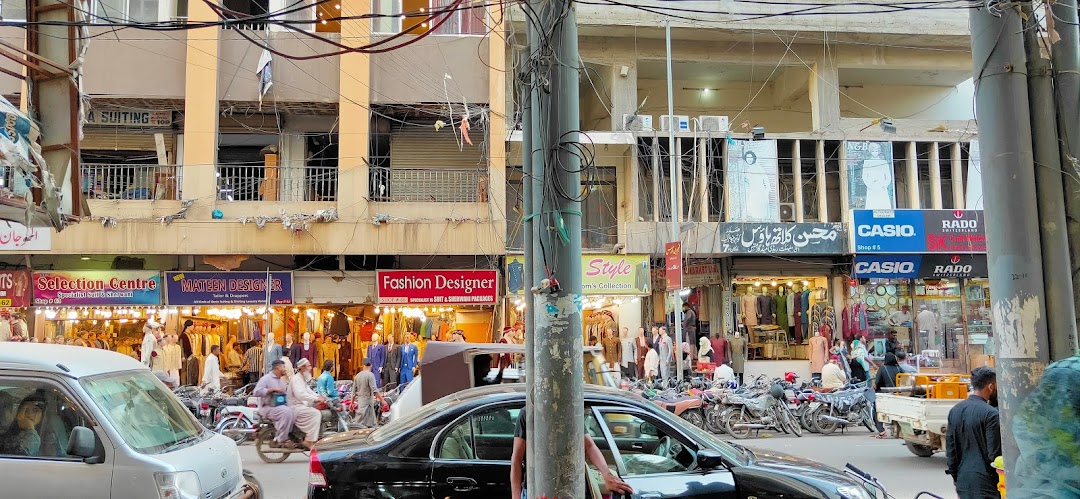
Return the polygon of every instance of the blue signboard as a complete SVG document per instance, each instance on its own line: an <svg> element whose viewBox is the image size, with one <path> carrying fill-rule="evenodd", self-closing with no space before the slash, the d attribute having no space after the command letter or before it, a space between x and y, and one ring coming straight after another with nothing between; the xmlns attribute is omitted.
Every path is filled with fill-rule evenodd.
<svg viewBox="0 0 1080 499"><path fill-rule="evenodd" d="M931 279L988 277L987 259L985 255L977 254L934 254L930 255L856 255L852 277L870 279L906 279L910 278Z"/></svg>
<svg viewBox="0 0 1080 499"><path fill-rule="evenodd" d="M923 253L926 249L923 212L919 210L854 210L855 253Z"/></svg>
<svg viewBox="0 0 1080 499"><path fill-rule="evenodd" d="M293 304L292 272L210 272L165 272L166 300L167 305L188 306L221 305L257 305L261 304L286 305Z"/></svg>

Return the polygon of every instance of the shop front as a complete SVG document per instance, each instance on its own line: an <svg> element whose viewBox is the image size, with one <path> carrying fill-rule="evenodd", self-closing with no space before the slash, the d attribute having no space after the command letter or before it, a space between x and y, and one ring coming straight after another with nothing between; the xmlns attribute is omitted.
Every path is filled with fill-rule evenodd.
<svg viewBox="0 0 1080 499"><path fill-rule="evenodd" d="M115 270L69 271L35 271L32 276L33 302L35 306L34 336L45 342L47 338L59 343L105 348L138 358L138 351L143 335L143 326L149 319L166 325L171 317L175 323L176 311L163 306L162 295L163 284L160 272L141 270Z"/></svg>
<svg viewBox="0 0 1080 499"><path fill-rule="evenodd" d="M301 338L304 333L309 333L311 337L319 338L323 346L328 349L324 357L336 362L338 379L350 379L361 365L380 318L375 299L375 271L345 271L341 272L313 271L293 271L295 305L286 311L297 319L287 323L297 325L291 334Z"/></svg>
<svg viewBox="0 0 1080 499"><path fill-rule="evenodd" d="M601 345L603 337L609 330L617 334L623 326L633 333L644 324L642 319L643 301L648 299L652 292L650 257L646 255L586 254L582 256L583 334L583 345ZM519 255L506 256L507 294L506 321L507 326L517 326L523 331L525 307L524 270L524 257Z"/></svg>
<svg viewBox="0 0 1080 499"><path fill-rule="evenodd" d="M0 271L0 341L7 341L15 339L28 339L27 336L32 336L34 325L33 314L27 313L32 302L31 275L30 271L16 270L18 271ZM42 338L34 336L40 341Z"/></svg>
<svg viewBox="0 0 1080 499"><path fill-rule="evenodd" d="M849 291L848 328L855 334L866 334L879 357L884 352L887 333L895 330L903 348L912 354L921 369L948 372L966 372L975 367L994 364L994 348L985 237L982 212L974 210L856 210L854 214L854 247L856 251Z"/></svg>

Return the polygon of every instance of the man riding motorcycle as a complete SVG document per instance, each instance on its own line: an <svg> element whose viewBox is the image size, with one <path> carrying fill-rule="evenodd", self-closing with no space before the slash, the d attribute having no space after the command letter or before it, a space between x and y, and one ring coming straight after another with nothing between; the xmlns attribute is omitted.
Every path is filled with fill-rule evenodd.
<svg viewBox="0 0 1080 499"><path fill-rule="evenodd" d="M319 395L309 387L309 383L312 378L312 365L307 359L300 359L296 365L297 371L289 381L287 392L287 403L295 413L295 423L298 429L305 434L304 446L311 448L319 438L320 429L322 425L322 414L316 405L325 405L327 399Z"/></svg>
<svg viewBox="0 0 1080 499"><path fill-rule="evenodd" d="M253 394L260 397L261 402L258 412L260 417L273 421L276 431L271 447L284 448L296 448L297 444L289 440L289 435L296 420L296 414L292 407L287 404L287 390L285 362L276 358L271 364L271 370L262 377L257 384Z"/></svg>

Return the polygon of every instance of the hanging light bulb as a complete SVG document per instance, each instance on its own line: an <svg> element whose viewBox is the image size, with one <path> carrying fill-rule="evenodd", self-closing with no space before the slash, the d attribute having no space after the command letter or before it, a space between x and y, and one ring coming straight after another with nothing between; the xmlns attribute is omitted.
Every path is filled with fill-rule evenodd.
<svg viewBox="0 0 1080 499"><path fill-rule="evenodd" d="M57 314L54 310L50 309L49 309L44 312L44 314L46 319L51 320L55 318Z"/></svg>
<svg viewBox="0 0 1080 499"><path fill-rule="evenodd" d="M754 284L755 287L760 287L762 285L761 281L755 281Z"/></svg>
<svg viewBox="0 0 1080 499"><path fill-rule="evenodd" d="M801 282L803 286L808 286L810 285L809 281L805 280Z"/></svg>
<svg viewBox="0 0 1080 499"><path fill-rule="evenodd" d="M67 318L70 319L76 319L78 316L77 312L74 310L70 310L67 315Z"/></svg>
<svg viewBox="0 0 1080 499"><path fill-rule="evenodd" d="M44 312L40 309L36 309L35 312L36 315L39 315L43 313Z"/></svg>
<svg viewBox="0 0 1080 499"><path fill-rule="evenodd" d="M778 286L778 282L775 280L774 279L771 283L772 287L774 287L774 288Z"/></svg>

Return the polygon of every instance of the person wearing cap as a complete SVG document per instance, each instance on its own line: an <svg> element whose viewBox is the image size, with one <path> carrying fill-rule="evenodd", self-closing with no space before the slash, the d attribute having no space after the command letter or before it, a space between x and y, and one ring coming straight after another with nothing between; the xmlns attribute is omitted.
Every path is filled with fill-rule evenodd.
<svg viewBox="0 0 1080 499"><path fill-rule="evenodd" d="M318 439L322 420L321 412L313 406L327 400L310 388L309 383L312 378L312 366L308 358L301 358L295 366L296 372L289 380L287 392L287 402L296 414L295 424L299 430L305 434L304 445L310 449Z"/></svg>
<svg viewBox="0 0 1080 499"><path fill-rule="evenodd" d="M910 364L907 359L908 355L906 351L902 349L898 349L895 354L899 366L902 373L917 373L918 369Z"/></svg>
<svg viewBox="0 0 1080 499"><path fill-rule="evenodd" d="M275 436L270 447L283 448L295 448L296 444L289 440L289 435L295 422L296 416L293 408L286 404L275 405L275 395L284 395L287 391L285 364L284 360L276 359L270 362L271 369L260 378L253 392L255 396L260 397L260 406L258 410L259 417L271 420L275 427Z"/></svg>
<svg viewBox="0 0 1080 499"><path fill-rule="evenodd" d="M154 357L153 352L159 349L159 344L161 337L159 330L158 323L148 320L144 325L143 329L144 335L140 351L141 355L141 362L146 366L151 367Z"/></svg>
<svg viewBox="0 0 1080 499"><path fill-rule="evenodd" d="M210 355L206 356L203 372L202 385L212 390L221 391L221 386L222 372L220 368L220 363L221 347L214 344L211 348Z"/></svg>
<svg viewBox="0 0 1080 499"><path fill-rule="evenodd" d="M466 342L464 334L464 330L456 329L451 332L452 340L450 341L457 342Z"/></svg>
<svg viewBox="0 0 1080 499"><path fill-rule="evenodd" d="M839 364L840 360L838 355L832 354L829 359L829 362L822 367L821 379L822 387L829 391L839 389L846 385L848 380L847 376Z"/></svg>
<svg viewBox="0 0 1080 499"><path fill-rule="evenodd" d="M374 408L374 398L378 390L370 359L364 359L363 368L354 378L353 383L353 390L351 396L355 410L354 423L364 428L371 428L377 425Z"/></svg>
<svg viewBox="0 0 1080 499"><path fill-rule="evenodd" d="M40 431L45 412L46 400L43 390L36 390L24 398L19 404L10 427L0 436L0 453L9 455L26 456L39 456L41 448L41 438Z"/></svg>

